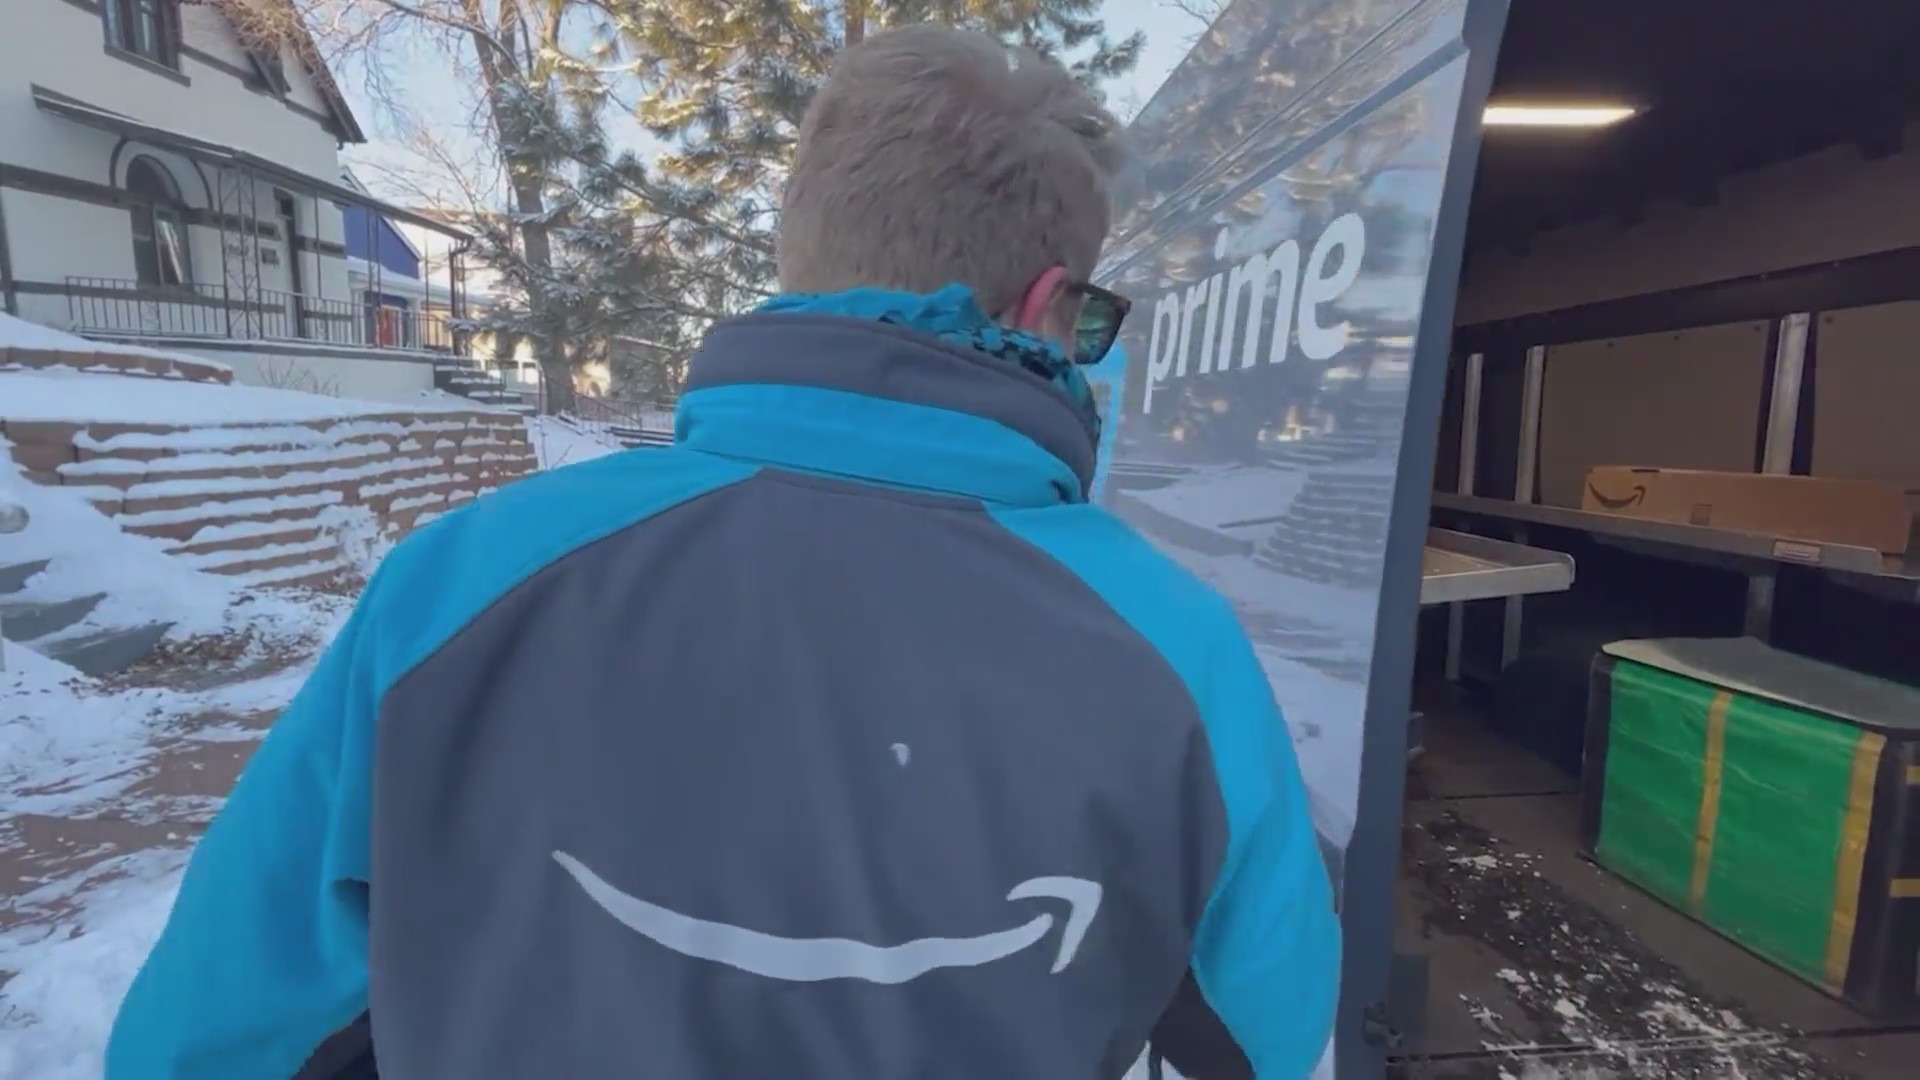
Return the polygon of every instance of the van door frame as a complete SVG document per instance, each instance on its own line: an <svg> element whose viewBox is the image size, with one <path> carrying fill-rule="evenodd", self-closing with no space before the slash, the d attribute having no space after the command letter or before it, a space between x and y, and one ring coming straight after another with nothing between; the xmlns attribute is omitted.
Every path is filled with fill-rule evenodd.
<svg viewBox="0 0 1920 1080"><path fill-rule="evenodd" d="M1342 928L1341 992L1332 1043L1339 1080L1383 1077L1389 1056L1420 1031L1425 1009L1425 965L1396 951L1398 888L1416 632L1439 427L1454 331L1454 315L1485 108L1505 27L1510 0L1403 0L1396 13L1375 12L1372 20L1384 26L1409 17L1425 4L1446 5L1455 36L1421 62L1432 64L1423 75L1410 66L1390 81L1411 92L1440 70L1458 71L1458 94L1444 168L1439 175L1417 325L1412 339L1405 409L1387 511L1387 525L1359 739L1360 756L1351 833L1339 863ZM1246 181L1221 182L1221 169L1239 168L1252 135L1165 192L1139 191L1138 218L1115 236L1095 279L1113 286L1159 250L1182 217L1202 215ZM1367 121L1374 111L1353 108L1290 145L1265 148L1254 170L1272 170L1280 160L1311 152ZM1155 96L1184 78L1205 84L1205 68L1236 47L1208 32ZM1116 364L1129 393L1151 393L1153 345L1137 326L1128 333L1146 355ZM1284 0L1281 5L1305 21L1364 0ZM1223 21L1250 4L1277 0L1238 0L1221 15ZM1341 56L1315 77L1326 77L1351 56ZM1291 109L1300 99L1270 103L1269 109ZM1121 423L1127 409L1117 406L1109 424ZM1217 181L1216 189L1200 198L1198 186ZM1158 311L1142 310L1135 318L1158 320ZM1204 49L1203 68L1188 69Z"/></svg>
<svg viewBox="0 0 1920 1080"><path fill-rule="evenodd" d="M1397 459L1366 704L1355 825L1344 862L1342 1000L1335 1036L1336 1072L1342 1078L1384 1075L1389 1055L1422 1026L1426 1002L1425 964L1406 962L1395 948L1401 839L1404 818L1407 745L1423 563L1441 417L1452 350L1455 307L1482 134L1482 121L1506 24L1510 0L1468 0L1461 36L1467 51L1460 106L1444 178L1410 374L1405 423Z"/></svg>

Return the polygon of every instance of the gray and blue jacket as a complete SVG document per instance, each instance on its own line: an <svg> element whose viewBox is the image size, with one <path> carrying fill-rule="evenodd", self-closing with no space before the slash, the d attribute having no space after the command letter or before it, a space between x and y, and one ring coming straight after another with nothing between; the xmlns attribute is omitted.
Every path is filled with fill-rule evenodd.
<svg viewBox="0 0 1920 1080"><path fill-rule="evenodd" d="M1256 656L1224 601L1087 500L1096 423L1066 376L1007 358L976 311L950 291L888 303L798 301L716 326L694 362L672 449L629 451L525 479L422 530L392 551L318 668L267 738L193 856L165 931L123 1002L107 1055L109 1080L258 1080L292 1076L327 1037L369 1014L381 1074L391 1080L535 1080L643 1076L690 1080L1116 1079L1124 1072L1189 971L1262 1080L1306 1077L1325 1048L1337 993L1339 932L1290 740Z"/></svg>

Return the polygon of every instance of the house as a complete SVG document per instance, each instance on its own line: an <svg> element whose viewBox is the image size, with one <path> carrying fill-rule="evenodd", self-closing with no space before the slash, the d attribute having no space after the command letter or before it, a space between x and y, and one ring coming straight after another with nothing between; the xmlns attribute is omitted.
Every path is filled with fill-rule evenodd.
<svg viewBox="0 0 1920 1080"><path fill-rule="evenodd" d="M368 312L368 343L384 348L421 348L451 352L456 342L450 326L456 293L463 293L451 258L430 262L423 256L423 247L408 236L409 230L366 206L350 205L342 210L343 239L351 294ZM343 183L364 194L366 190L349 169L342 174Z"/></svg>
<svg viewBox="0 0 1920 1080"><path fill-rule="evenodd" d="M465 234L439 218L391 205L342 180L338 150L365 137L312 41L292 20L280 34L246 30L227 0L7 0L0 4L0 295L6 312L98 339L156 342L230 364L240 381L315 389L361 398L403 400L436 385L436 359L455 348L445 317L458 311L457 258L437 324L389 313L353 284L345 219L349 211L431 231L456 251Z"/></svg>

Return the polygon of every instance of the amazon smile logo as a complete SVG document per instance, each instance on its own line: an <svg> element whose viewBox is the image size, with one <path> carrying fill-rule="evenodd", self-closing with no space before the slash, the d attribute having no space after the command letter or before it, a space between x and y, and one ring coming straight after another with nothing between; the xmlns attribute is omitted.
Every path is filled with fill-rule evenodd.
<svg viewBox="0 0 1920 1080"><path fill-rule="evenodd" d="M697 918L637 898L614 887L577 859L559 850L552 857L599 907L621 924L680 955L721 964L764 977L796 982L854 979L881 984L902 984L941 968L978 967L1010 956L1045 940L1058 920L1054 914L1043 913L1007 930L966 938L925 937L886 947L844 938L790 938ZM1062 972L1072 961L1099 908L1103 889L1098 883L1074 877L1051 876L1023 881L1007 894L1008 901L1043 899L1062 901L1068 906L1051 972Z"/></svg>
<svg viewBox="0 0 1920 1080"><path fill-rule="evenodd" d="M1611 511L1623 510L1636 506L1646 498L1647 488L1642 485L1637 485L1631 489L1631 493L1623 497L1608 497L1590 482L1587 485L1587 490L1594 500L1604 508Z"/></svg>

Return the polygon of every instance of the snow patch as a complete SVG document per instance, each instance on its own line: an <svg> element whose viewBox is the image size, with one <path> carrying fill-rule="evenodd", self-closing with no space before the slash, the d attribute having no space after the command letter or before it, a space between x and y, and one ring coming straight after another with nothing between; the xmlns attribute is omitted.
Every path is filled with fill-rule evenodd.
<svg viewBox="0 0 1920 1080"><path fill-rule="evenodd" d="M41 370L0 372L0 409L11 420L188 425L274 421L310 421L409 411L487 412L486 407L467 399L440 399L425 397L402 404L348 399L265 387L140 379L55 368Z"/></svg>
<svg viewBox="0 0 1920 1080"><path fill-rule="evenodd" d="M0 969L18 972L0 991L0 1076L46 1080L94 1080L103 1074L105 1043L117 1006L166 922L188 853L184 848L160 848L112 860L115 878L88 889L80 916L57 929L33 924L0 935Z"/></svg>
<svg viewBox="0 0 1920 1080"><path fill-rule="evenodd" d="M9 453L0 453L0 497L25 507L30 519L25 532L0 537L0 566L50 559L49 568L28 581L19 599L30 601L60 601L101 592L108 595L88 618L89 625L129 627L158 622L172 622L178 635L218 632L226 626L226 612L234 597L232 584L196 571L167 552L163 542L127 533L72 489L36 485L21 476ZM11 447L0 439L0 452Z"/></svg>
<svg viewBox="0 0 1920 1080"><path fill-rule="evenodd" d="M530 440L534 448L540 469L547 470L604 456L625 449L619 441L606 431L587 424L575 424L553 416L528 417L527 426Z"/></svg>

